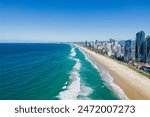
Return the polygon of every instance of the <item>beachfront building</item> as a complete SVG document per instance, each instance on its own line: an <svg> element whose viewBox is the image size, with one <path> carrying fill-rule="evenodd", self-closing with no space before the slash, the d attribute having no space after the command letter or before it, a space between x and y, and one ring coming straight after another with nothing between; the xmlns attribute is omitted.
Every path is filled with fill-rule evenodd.
<svg viewBox="0 0 150 117"><path fill-rule="evenodd" d="M121 56L124 57L124 45L121 45Z"/></svg>
<svg viewBox="0 0 150 117"><path fill-rule="evenodd" d="M98 45L98 41L97 39L94 43L94 49L96 49L97 51Z"/></svg>
<svg viewBox="0 0 150 117"><path fill-rule="evenodd" d="M94 48L94 41L92 41L91 43L90 41L91 48Z"/></svg>
<svg viewBox="0 0 150 117"><path fill-rule="evenodd" d="M116 57L119 58L121 57L121 45L119 43L116 47Z"/></svg>
<svg viewBox="0 0 150 117"><path fill-rule="evenodd" d="M110 44L113 46L115 46L115 39L110 38Z"/></svg>
<svg viewBox="0 0 150 117"><path fill-rule="evenodd" d="M124 60L127 61L131 60L131 40L127 40L126 42L125 40L125 48L124 51L125 49L124 56Z"/></svg>
<svg viewBox="0 0 150 117"><path fill-rule="evenodd" d="M144 31L139 31L141 32L136 33L136 39L135 52L135 58L137 62L144 62L145 60L145 48L144 50L145 44L145 35Z"/></svg>
<svg viewBox="0 0 150 117"><path fill-rule="evenodd" d="M111 56L112 54L111 44L109 43L107 43L106 46L106 51L108 56Z"/></svg>
<svg viewBox="0 0 150 117"><path fill-rule="evenodd" d="M146 37L146 57L145 55L146 59L146 63L150 64L150 35Z"/></svg>
<svg viewBox="0 0 150 117"><path fill-rule="evenodd" d="M85 46L88 46L88 42L86 40L85 42Z"/></svg>
<svg viewBox="0 0 150 117"><path fill-rule="evenodd" d="M134 62L135 58L135 41L132 41L131 52L131 58Z"/></svg>

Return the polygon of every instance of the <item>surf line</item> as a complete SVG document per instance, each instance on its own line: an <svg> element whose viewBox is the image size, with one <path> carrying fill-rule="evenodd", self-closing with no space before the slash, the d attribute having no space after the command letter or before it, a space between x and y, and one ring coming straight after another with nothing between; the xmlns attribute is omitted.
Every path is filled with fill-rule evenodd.
<svg viewBox="0 0 150 117"><path fill-rule="evenodd" d="M67 85L69 86L65 87L67 89L61 92L60 93L58 97L63 100L70 100L85 99L91 99L87 97L89 96L88 95L92 93L93 90L89 87L87 86L82 82L81 82L80 78L81 80L80 74L79 72L81 67L81 63L79 59L77 58L76 57L76 47L71 45L71 49L70 58L75 61L76 61L75 65L74 65L72 70L71 70L69 78L69 82L67 82Z"/></svg>
<svg viewBox="0 0 150 117"><path fill-rule="evenodd" d="M73 67L73 68L70 73L69 80L70 81L66 84L69 86L66 86L66 90L62 91L63 92L60 92L58 97L62 100L73 100L77 99L78 96L80 92L80 84L81 86L80 81L80 76L79 72L81 65L81 64L79 59L75 58L76 54L76 50L75 52L76 47L72 46L71 45L71 49L70 58L76 62L74 66Z"/></svg>
<svg viewBox="0 0 150 117"><path fill-rule="evenodd" d="M99 72L99 75L101 75L103 79L112 90L119 98L124 100L128 100L128 98L124 92L118 85L113 82L113 78L112 77L109 73L102 65L98 65L96 62L96 61L93 56L92 56L79 48L78 48L83 54L86 60L90 62L95 69Z"/></svg>

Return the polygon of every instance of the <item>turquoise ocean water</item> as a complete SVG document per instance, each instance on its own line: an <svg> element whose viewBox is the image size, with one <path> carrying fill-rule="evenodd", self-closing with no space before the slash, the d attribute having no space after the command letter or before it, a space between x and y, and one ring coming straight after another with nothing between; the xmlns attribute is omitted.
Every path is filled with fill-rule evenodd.
<svg viewBox="0 0 150 117"><path fill-rule="evenodd" d="M115 84L112 83L112 80L107 72L100 66L96 66L97 63L94 63L94 59L88 54L83 52L74 46L66 44L36 44L32 43L28 44L6 43L8 44L0 44L0 100L6 99L19 100L57 100L62 99L60 100L76 99L81 100L85 99L98 100L108 100L125 99L125 95L123 94L122 90L118 88Z"/></svg>

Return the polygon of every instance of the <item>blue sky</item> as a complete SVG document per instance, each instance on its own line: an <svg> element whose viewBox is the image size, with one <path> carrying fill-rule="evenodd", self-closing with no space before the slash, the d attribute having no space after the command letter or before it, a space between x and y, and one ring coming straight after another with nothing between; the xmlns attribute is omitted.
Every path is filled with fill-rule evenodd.
<svg viewBox="0 0 150 117"><path fill-rule="evenodd" d="M150 34L150 0L0 0L0 42L47 42L70 41L77 41L94 40L98 39L99 40L107 40L110 38L115 38L116 40L125 39L135 39L135 33L141 30L145 31L146 35Z"/></svg>

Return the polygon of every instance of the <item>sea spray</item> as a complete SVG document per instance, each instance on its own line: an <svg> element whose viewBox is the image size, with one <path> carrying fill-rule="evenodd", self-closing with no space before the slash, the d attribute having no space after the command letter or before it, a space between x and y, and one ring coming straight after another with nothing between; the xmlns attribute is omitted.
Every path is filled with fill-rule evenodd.
<svg viewBox="0 0 150 117"><path fill-rule="evenodd" d="M86 60L90 62L94 67L96 69L97 69L100 75L100 77L101 75L103 79L107 84L113 91L120 99L128 99L128 98L120 87L113 82L113 79L109 73L102 65L98 64L94 58L95 57L93 57L89 54L80 49L79 49L83 54L84 55ZM104 86L101 87L104 88Z"/></svg>

